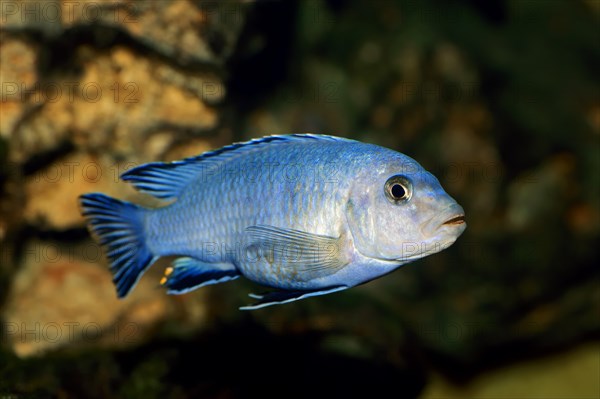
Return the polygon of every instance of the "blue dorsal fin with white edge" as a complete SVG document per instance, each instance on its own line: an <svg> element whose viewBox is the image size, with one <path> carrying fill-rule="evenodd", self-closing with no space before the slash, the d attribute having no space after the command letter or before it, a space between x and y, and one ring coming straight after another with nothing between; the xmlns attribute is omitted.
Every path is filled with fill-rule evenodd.
<svg viewBox="0 0 600 399"><path fill-rule="evenodd" d="M289 135L275 135L232 144L216 150L206 152L200 155L173 162L155 162L142 165L131 169L121 175L121 179L130 183L138 190L164 200L169 200L177 198L185 186L202 172L207 172L207 168L214 167L214 162L220 162L241 154L258 148L262 145L278 142L282 143L299 142L313 142L321 140L326 141L353 142L353 140L326 135L310 134L291 134Z"/></svg>

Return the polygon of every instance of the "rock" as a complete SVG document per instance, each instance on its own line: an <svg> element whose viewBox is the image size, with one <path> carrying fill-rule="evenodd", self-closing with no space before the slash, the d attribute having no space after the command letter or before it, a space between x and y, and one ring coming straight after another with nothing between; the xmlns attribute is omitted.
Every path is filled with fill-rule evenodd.
<svg viewBox="0 0 600 399"><path fill-rule="evenodd" d="M165 157L165 161L173 161L178 160L197 155L210 150L213 148L207 140L201 139L197 139L193 140L188 140L183 144L175 145L166 152Z"/></svg>
<svg viewBox="0 0 600 399"><path fill-rule="evenodd" d="M570 398L593 399L598 398L600 394L600 365L598 358L600 351L600 344L588 344L567 352L545 357L516 364L508 368L503 368L487 372L467 384L459 386L450 383L439 376L435 375L426 387L420 398L427 399L470 399L503 398Z"/></svg>
<svg viewBox="0 0 600 399"><path fill-rule="evenodd" d="M120 181L118 177L127 167L131 167L131 163L117 162L107 155L99 156L93 156L83 153L74 153L60 159L26 179L25 186L25 193L26 199L23 217L27 223L48 230L63 230L83 225L84 221L80 214L78 206L78 197L82 194L89 192L102 192L108 195L122 198L133 195L135 191L127 184Z"/></svg>
<svg viewBox="0 0 600 399"><path fill-rule="evenodd" d="M78 209L78 196L87 192L100 192L123 199L137 195L135 202L144 205L157 205L150 197L136 194L130 185L120 182L118 176L126 170L141 163L192 155L226 143L223 138L211 138L220 121L219 105L225 97L224 64L235 46L247 6L239 2L211 3L156 1L145 3L133 1L100 2L85 0L76 2L62 1L16 1L2 3L0 50L0 83L2 87L0 114L0 278L0 289L10 287L2 315L8 326L8 344L19 356L26 357L49 349L78 345L118 345L139 342L165 320L176 320L184 331L195 330L207 320L205 291L171 298L155 288L162 274L160 266L155 266L126 300L118 302L105 259L97 245L84 236L72 238L84 225ZM96 251L91 259L85 250Z"/></svg>
<svg viewBox="0 0 600 399"><path fill-rule="evenodd" d="M13 131L18 123L23 117L26 111L30 109L27 98L34 87L38 78L36 69L36 65L38 60L38 46L31 42L20 37L3 34L0 38L0 80L1 93L0 102L0 137L9 137L9 133Z"/></svg>
<svg viewBox="0 0 600 399"><path fill-rule="evenodd" d="M140 41L148 44L166 56L178 60L183 63L197 62L221 64L231 53L235 44L244 19L245 9L243 4L236 2L214 3L195 3L185 0L173 2L167 1L155 1L144 3L129 1L121 8L124 12L122 19L118 17L116 23Z"/></svg>
<svg viewBox="0 0 600 399"><path fill-rule="evenodd" d="M145 44L155 51L180 63L222 64L233 50L244 21L247 7L243 2L204 2L196 3L186 0L174 1L158 0L150 2L139 2L130 0L106 1L83 0L79 1L61 0L52 1L13 1L3 4L0 27L13 31L27 29L40 32L48 36L58 36L73 28L103 26L127 32L136 40Z"/></svg>
<svg viewBox="0 0 600 399"><path fill-rule="evenodd" d="M143 153L147 155L151 159L162 159L164 154L175 140L176 134L173 132L167 130L163 131L160 131L153 133L147 137L146 141L143 146Z"/></svg>
<svg viewBox="0 0 600 399"><path fill-rule="evenodd" d="M4 2L1 9L0 28L9 31L35 31L48 36L57 35L62 31L61 24L62 11L60 1L56 0L46 1L42 2L38 0L18 0L16 1Z"/></svg>
<svg viewBox="0 0 600 399"><path fill-rule="evenodd" d="M90 48L81 47L76 57L83 69L82 75L76 79L64 77L40 86L34 94L42 103L20 125L8 133L11 148L10 157L12 161L21 163L38 153L50 151L65 141L73 142L77 147L88 150L110 152L115 156L122 156L134 161L151 159L141 152L148 133L169 126L180 132L189 131L202 132L215 128L217 121L217 111L206 102L213 103L223 98L224 92L221 82L210 76L196 73L184 73L163 62L134 54L129 48L117 47L108 52L99 52Z"/></svg>
<svg viewBox="0 0 600 399"><path fill-rule="evenodd" d="M7 343L18 356L25 357L42 354L46 351L68 346L102 346L117 347L137 345L145 341L153 330L167 318L183 320L184 328L197 328L205 323L207 317L205 296L206 291L179 298L168 296L161 290L157 290L158 282L162 274L160 267L156 267L140 280L135 290L124 300L117 299L111 275L99 246L91 241L76 245L69 245L56 241L30 241L23 250L25 256L11 287L5 307L4 318Z"/></svg>

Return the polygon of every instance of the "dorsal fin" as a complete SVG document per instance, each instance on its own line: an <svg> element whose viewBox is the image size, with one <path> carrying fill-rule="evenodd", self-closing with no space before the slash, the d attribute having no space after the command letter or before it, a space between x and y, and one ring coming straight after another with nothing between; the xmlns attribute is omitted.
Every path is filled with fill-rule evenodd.
<svg viewBox="0 0 600 399"><path fill-rule="evenodd" d="M150 194L160 199L170 200L179 196L184 187L206 168L206 161L213 161L220 162L250 150L256 149L258 146L277 142L313 142L321 140L326 141L353 141L333 136L310 134L292 134L290 135L276 135L255 139L245 142L235 143L216 150L206 152L200 155L173 162L157 162L145 164L134 168L122 174L121 179L132 183L135 188L142 192Z"/></svg>

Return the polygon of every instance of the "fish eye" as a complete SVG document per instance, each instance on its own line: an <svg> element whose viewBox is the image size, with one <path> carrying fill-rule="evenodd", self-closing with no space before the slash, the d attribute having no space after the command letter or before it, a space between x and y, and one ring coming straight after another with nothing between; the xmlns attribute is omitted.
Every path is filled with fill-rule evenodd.
<svg viewBox="0 0 600 399"><path fill-rule="evenodd" d="M395 175L388 179L385 184L384 190L387 198L392 202L397 204L402 202L402 203L407 201L411 198L412 194L412 184L408 178L402 175Z"/></svg>

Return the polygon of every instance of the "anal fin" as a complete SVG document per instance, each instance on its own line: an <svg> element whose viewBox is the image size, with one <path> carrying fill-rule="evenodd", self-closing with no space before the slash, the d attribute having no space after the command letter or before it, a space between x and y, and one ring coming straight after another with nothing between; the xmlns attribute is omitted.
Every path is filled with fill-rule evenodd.
<svg viewBox="0 0 600 399"><path fill-rule="evenodd" d="M262 308L268 306L287 303L306 298L314 296L323 295L346 289L348 286L335 286L317 290L289 290L275 291L264 294L250 294L249 296L259 301L254 304L240 307L240 310L253 310Z"/></svg>
<svg viewBox="0 0 600 399"><path fill-rule="evenodd" d="M168 289L167 294L183 294L206 285L216 284L232 280L237 278L241 275L231 264L218 264L206 263L199 260L187 257L183 257L175 260L172 267L168 267L165 271L165 274L160 283Z"/></svg>

